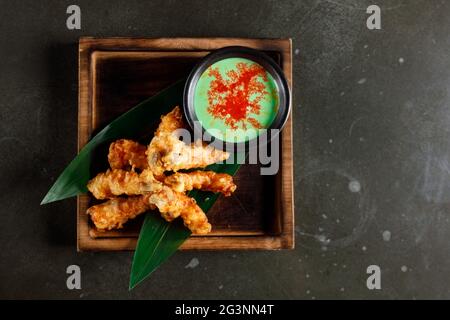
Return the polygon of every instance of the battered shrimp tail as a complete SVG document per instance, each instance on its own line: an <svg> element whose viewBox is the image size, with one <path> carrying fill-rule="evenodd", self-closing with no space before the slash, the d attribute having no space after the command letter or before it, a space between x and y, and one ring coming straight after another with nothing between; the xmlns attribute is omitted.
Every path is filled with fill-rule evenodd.
<svg viewBox="0 0 450 320"><path fill-rule="evenodd" d="M148 163L147 158L145 154L147 147L136 142L131 140L124 139L120 139L112 143L109 148L108 159L109 164L112 169L120 169L137 168L143 170L148 167Z"/></svg>
<svg viewBox="0 0 450 320"><path fill-rule="evenodd" d="M149 210L155 209L155 206L149 202L149 195L144 195L142 196L138 196L126 198L118 198L112 199L101 204L90 207L87 211L97 229L101 231L122 228L123 224L141 214Z"/></svg>
<svg viewBox="0 0 450 320"><path fill-rule="evenodd" d="M133 171L127 171L119 169L115 169L113 170L109 170L104 173L101 173L88 182L87 189L98 199L106 199L115 197L119 195L139 195L144 193L158 190L161 188L161 184L153 178L153 174L149 170L145 170L140 174Z"/></svg>

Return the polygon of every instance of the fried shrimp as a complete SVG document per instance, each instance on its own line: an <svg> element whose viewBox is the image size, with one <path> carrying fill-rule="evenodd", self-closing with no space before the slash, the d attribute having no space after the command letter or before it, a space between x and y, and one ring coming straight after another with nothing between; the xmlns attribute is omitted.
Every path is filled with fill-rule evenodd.
<svg viewBox="0 0 450 320"><path fill-rule="evenodd" d="M123 224L141 214L149 210L159 209L161 215L166 221L170 222L178 217L182 218L186 227L190 229L193 234L206 234L210 232L211 227L205 214L192 198L173 190L168 187L164 187L158 192L154 193L150 192L143 195L124 198L117 198L111 199L101 204L90 207L87 211L97 229L101 231L122 228Z"/></svg>
<svg viewBox="0 0 450 320"><path fill-rule="evenodd" d="M108 159L109 164L112 169L116 169L137 168L141 170L148 168L148 163L147 158L145 154L147 147L136 142L131 140L124 139L120 139L112 143L109 148Z"/></svg>
<svg viewBox="0 0 450 320"><path fill-rule="evenodd" d="M189 145L186 144L173 135L164 135L159 137L155 137L152 141L147 150L147 154L149 161L149 168L157 174L161 174L165 171L177 171L183 169L203 168L211 164L226 160L230 154L228 153L203 144L204 143L193 143Z"/></svg>
<svg viewBox="0 0 450 320"><path fill-rule="evenodd" d="M93 194L96 199L106 199L121 195L138 195L159 190L161 188L162 184L155 179L151 171L145 170L140 174L133 171L127 171L119 169L114 169L99 174L88 182L87 189Z"/></svg>
<svg viewBox="0 0 450 320"><path fill-rule="evenodd" d="M164 181L164 183L176 191L181 192L189 191L193 189L199 189L204 191L219 192L229 197L236 189L236 185L233 183L233 179L231 175L209 171L194 171L187 173L176 173L168 177Z"/></svg>
<svg viewBox="0 0 450 320"><path fill-rule="evenodd" d="M114 142L110 145L108 159L111 169L99 174L88 182L88 189L96 199L110 199L104 203L90 207L87 211L98 230L108 230L120 228L129 220L149 210L158 209L164 219L170 222L179 217L183 220L185 226L194 234L208 234L211 230L211 226L205 214L193 198L189 197L185 192L196 189L221 193L228 197L236 188L231 175L209 171L195 171L188 173L177 173L182 169L204 168L208 165L228 159L229 153L216 149L201 142L187 144L178 138L176 130L185 127L180 107L175 107L171 112L161 117L161 121L150 144L145 146L131 140L122 139ZM163 174L167 171L176 172L168 177ZM117 198L122 195L130 196L125 198ZM139 169L140 174L134 170Z"/></svg>
<svg viewBox="0 0 450 320"><path fill-rule="evenodd" d="M222 151L201 143L193 143L188 145L173 136L167 136L159 143L164 143L166 147L164 155L161 159L162 162L166 171L176 171L183 169L203 168L211 164L226 160L231 155L227 152Z"/></svg>
<svg viewBox="0 0 450 320"><path fill-rule="evenodd" d="M152 194L149 198L149 202L157 207L163 218L169 222L180 216L183 220L186 227L190 229L193 234L206 234L210 232L211 227L205 214L202 210L196 203L194 199L189 197L182 193L173 190L166 186L159 191Z"/></svg>
<svg viewBox="0 0 450 320"><path fill-rule="evenodd" d="M133 218L139 214L152 208L157 207L161 213L162 217L169 222L181 216L185 224L193 233L200 234L208 233L211 229L211 227L206 216L193 199L180 192L174 190L160 182L154 179L153 174L148 170L144 170L141 174L131 171L127 171L116 169L99 174L89 182L88 188L97 199L114 198L104 203L91 207L88 211L98 229L111 229L117 226L119 227L128 220ZM122 194L131 195L142 195L123 199L114 197ZM148 202L145 206L142 202L143 198ZM130 202L124 201L130 199Z"/></svg>
<svg viewBox="0 0 450 320"><path fill-rule="evenodd" d="M156 131L154 137L148 146L146 152L147 162L150 169L154 174L157 179L161 180L165 179L163 175L165 170L161 159L164 154L165 150L161 144L159 140L163 137L171 135L175 131L184 127L184 124L180 108L177 105L172 111L165 115L161 117L161 121Z"/></svg>
<svg viewBox="0 0 450 320"><path fill-rule="evenodd" d="M148 161L148 166L158 180L162 180L164 171L177 171L181 169L203 168L208 165L228 159L229 153L218 150L210 146L207 146L202 143L193 143L188 145L179 139L173 132L184 127L181 111L179 107L175 107L171 112L161 118L161 122L155 133L155 135L148 147L146 153Z"/></svg>
<svg viewBox="0 0 450 320"><path fill-rule="evenodd" d="M165 115L161 117L161 121L155 133L156 137L171 133L178 129L184 128L185 126L183 119L182 113L179 106L176 106L172 111Z"/></svg>
<svg viewBox="0 0 450 320"><path fill-rule="evenodd" d="M117 198L109 200L101 204L90 207L87 211L97 229L101 231L122 228L123 224L141 214L149 210L155 209L155 206L149 202L150 195L142 195L144 196L139 196L124 198Z"/></svg>

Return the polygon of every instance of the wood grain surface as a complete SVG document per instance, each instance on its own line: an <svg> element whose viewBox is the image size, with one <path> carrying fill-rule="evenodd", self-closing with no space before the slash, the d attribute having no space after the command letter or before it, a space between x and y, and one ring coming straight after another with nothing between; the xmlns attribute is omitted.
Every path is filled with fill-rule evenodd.
<svg viewBox="0 0 450 320"><path fill-rule="evenodd" d="M212 50L234 45L246 46L265 51L280 64L292 88L291 39L189 38L135 39L125 38L110 38L102 39L85 37L79 40L79 100L78 145L79 150L86 144L92 135L115 118L135 105L187 75L194 65L204 56ZM213 226L213 230L208 236L193 236L182 245L181 249L286 249L294 247L294 221L292 143L292 117L289 117L281 136L281 159L280 170L276 176L261 176L257 165L243 165L235 176L238 188L234 195L228 198L220 197L208 214L208 218ZM93 227L85 213L87 208L96 200L87 195L78 196L77 224L77 240L78 250L134 250L142 219L138 218L126 224L123 229L105 232L99 232ZM93 165L93 174L105 170L107 165L106 150L97 152ZM149 137L135 137L144 142L148 142ZM155 129L149 127L149 133Z"/></svg>

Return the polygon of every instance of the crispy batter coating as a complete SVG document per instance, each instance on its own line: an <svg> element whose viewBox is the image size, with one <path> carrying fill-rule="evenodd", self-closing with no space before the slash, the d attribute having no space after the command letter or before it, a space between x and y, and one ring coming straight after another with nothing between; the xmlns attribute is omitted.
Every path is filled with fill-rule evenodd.
<svg viewBox="0 0 450 320"><path fill-rule="evenodd" d="M197 204L196 206L195 199L189 198L192 203L183 208L181 213L181 217L183 220L186 227L190 229L193 234L203 235L211 232L212 227L207 218L205 214Z"/></svg>
<svg viewBox="0 0 450 320"><path fill-rule="evenodd" d="M153 174L148 169L139 174L133 171L127 171L119 169L114 169L99 174L88 182L87 189L98 199L104 199L113 198L119 195L137 195L152 191L156 191L160 189L162 185L161 183L154 179Z"/></svg>
<svg viewBox="0 0 450 320"><path fill-rule="evenodd" d="M160 136L165 134L169 134L178 129L185 128L185 125L180 107L176 106L172 111L165 115L161 116L161 121L155 133L155 136Z"/></svg>
<svg viewBox="0 0 450 320"><path fill-rule="evenodd" d="M140 214L146 212L146 211L155 209L155 206L149 202L150 195L142 195L144 196L139 196L124 198L118 198L112 199L101 204L90 207L87 211L96 227L99 230L108 230L122 228L123 224L129 220L134 218Z"/></svg>
<svg viewBox="0 0 450 320"><path fill-rule="evenodd" d="M146 153L148 161L148 166L158 180L162 180L164 171L176 171L183 169L202 168L214 163L228 159L229 153L218 150L210 146L207 146L202 143L193 143L188 145L179 139L173 132L185 126L182 117L181 111L179 107L175 107L171 112L161 118L161 122L155 133L155 135L148 147Z"/></svg>
<svg viewBox="0 0 450 320"><path fill-rule="evenodd" d="M166 140L164 141L168 147L164 155L161 160L166 171L177 171L181 169L203 168L211 164L228 159L230 153L216 149L211 146L206 145L202 143L193 143L188 145L172 136L168 136Z"/></svg>
<svg viewBox="0 0 450 320"><path fill-rule="evenodd" d="M164 147L159 142L160 138L165 136L170 135L176 130L185 127L180 109L177 105L172 111L167 114L162 116L161 121L155 133L155 135L148 146L146 153L148 166L154 174L158 180L164 180L164 173L165 169L161 159L165 151Z"/></svg>
<svg viewBox="0 0 450 320"><path fill-rule="evenodd" d="M87 212L96 226L100 230L108 230L121 227L127 221L148 210L158 208L163 218L170 222L178 217L182 218L186 227L196 234L205 234L210 232L211 227L205 214L193 199L183 193L194 188L216 192L221 192L228 197L236 188L231 176L208 171L196 171L189 173L176 173L169 177L164 176L165 171L177 171L181 169L202 168L213 163L225 160L229 157L228 153L215 149L200 142L188 145L182 141L174 134L175 130L185 127L180 108L176 106L171 112L161 118L161 122L150 144L146 147L134 141L123 139L114 142L110 145L108 160L112 169L98 175L88 182L88 189L98 199L112 199L100 204L89 208ZM132 196L127 198L114 198L119 195L127 195ZM141 174L134 172L135 167L142 170ZM123 170L132 168L131 172Z"/></svg>
<svg viewBox="0 0 450 320"><path fill-rule="evenodd" d="M231 155L227 152L222 151L201 143L193 143L189 145L186 144L173 135L163 135L158 137L154 137L147 150L147 154L149 162L149 167L156 175L160 175L165 171L177 171L183 169L203 168L214 163L226 160Z"/></svg>
<svg viewBox="0 0 450 320"><path fill-rule="evenodd" d="M146 153L149 169L154 173L155 177L159 180L164 180L164 165L161 160L164 155L165 147L162 140L165 135L160 135L153 138L148 146Z"/></svg>
<svg viewBox="0 0 450 320"><path fill-rule="evenodd" d="M146 154L147 146L142 145L134 141L126 139L121 139L111 143L109 150L108 159L111 169L136 169L145 170L148 166L148 160ZM185 127L183 120L182 113L179 107L177 106L169 113L161 117L161 121L155 133L155 136L159 136L171 133L176 130Z"/></svg>
<svg viewBox="0 0 450 320"><path fill-rule="evenodd" d="M214 192L219 192L229 197L236 189L236 185L233 183L233 179L231 175L209 171L194 171L187 173L176 173L168 177L164 181L164 183L176 191L181 192L189 191L193 189L197 189Z"/></svg>
<svg viewBox="0 0 450 320"><path fill-rule="evenodd" d="M206 234L211 231L211 227L205 214L197 204L194 199L189 197L182 193L173 190L169 187L165 186L159 191L151 194L149 201L150 203L155 205L160 211L163 218L170 222L174 219L180 216L183 220L186 227L190 229L195 234Z"/></svg>
<svg viewBox="0 0 450 320"><path fill-rule="evenodd" d="M163 218L169 222L180 216L183 220L185 225L195 234L206 234L211 231L211 227L205 214L193 199L166 186L158 192L154 193L150 192L143 195L124 198L117 198L111 199L101 204L90 207L87 211L98 230L108 230L122 228L123 224L144 212L158 208Z"/></svg>
<svg viewBox="0 0 450 320"><path fill-rule="evenodd" d="M148 169L139 174L135 172L116 169L99 174L89 182L88 188L97 199L113 198L113 199L102 204L90 208L88 211L98 229L110 229L119 227L128 220L132 218L154 206L158 208L163 218L169 221L181 216L185 224L193 233L200 234L208 233L211 229L206 216L193 199L180 192L174 191L169 187L154 179L153 174ZM121 194L132 195L143 195L126 199L114 198L113 197ZM147 207L142 203L142 199L146 199ZM129 202L124 200L133 199Z"/></svg>
<svg viewBox="0 0 450 320"><path fill-rule="evenodd" d="M157 146L157 141L155 136L150 143L146 151L146 154L148 163L148 167L153 173L156 179L161 180L165 179L164 178L164 172L165 170L163 164L161 160L163 154L163 150Z"/></svg>
<svg viewBox="0 0 450 320"><path fill-rule="evenodd" d="M148 163L147 158L145 154L147 147L136 142L131 140L124 139L120 139L112 143L109 148L108 159L109 164L112 169L126 169L131 167L132 169L137 168L141 170L148 168Z"/></svg>

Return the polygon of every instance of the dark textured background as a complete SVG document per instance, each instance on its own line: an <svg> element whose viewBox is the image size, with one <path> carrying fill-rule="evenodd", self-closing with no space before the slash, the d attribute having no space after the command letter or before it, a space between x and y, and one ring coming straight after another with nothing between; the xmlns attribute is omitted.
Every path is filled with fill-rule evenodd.
<svg viewBox="0 0 450 320"><path fill-rule="evenodd" d="M305 299L338 298L450 298L450 281L447 275L450 264L450 180L449 103L450 1L426 0L396 1L316 0L298 1L15 1L0 1L0 298L298 298ZM132 253L77 253L75 245L76 204L74 199L39 207L39 203L54 180L76 153L77 103L77 39L81 35L166 37L179 36L292 37L294 48L294 102L296 234L296 249L292 251L268 252L179 252L153 274L151 278L131 293L127 289ZM67 5L79 4L82 10L82 31L68 31L65 26ZM366 7L374 2L382 8L382 31L371 31L366 28ZM366 267L375 263L382 268L382 291L369 291L366 287ZM65 270L69 264L78 264L82 270L82 290L68 291ZM200 264L194 268L185 268L194 257ZM348 186L361 187L360 193Z"/></svg>

